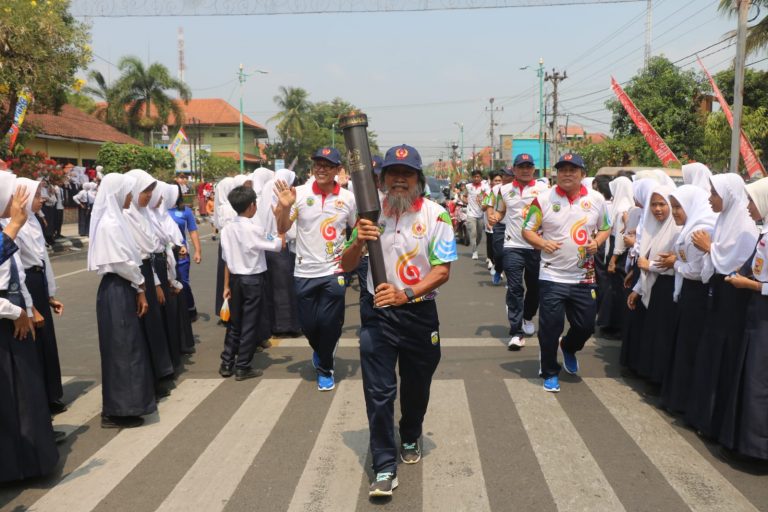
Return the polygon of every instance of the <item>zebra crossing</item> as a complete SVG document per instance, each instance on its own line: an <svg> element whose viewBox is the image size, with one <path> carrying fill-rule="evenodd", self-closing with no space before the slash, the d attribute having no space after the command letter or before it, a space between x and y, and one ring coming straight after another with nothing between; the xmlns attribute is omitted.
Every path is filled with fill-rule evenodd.
<svg viewBox="0 0 768 512"><path fill-rule="evenodd" d="M360 378L342 379L333 393L316 393L313 382L294 376L238 383L216 378L185 378L142 428L109 432L98 428L102 388L93 384L54 420L55 428L69 433L63 473L30 486L0 486L0 510L87 512L96 510L219 511L249 510L302 511L351 511L372 509L365 492L370 478L367 422ZM484 381L468 378L436 378L424 427L424 458L420 465L400 468L401 486L391 501L375 507L385 510L469 511L518 510L522 501L542 510L579 511L655 510L740 511L768 510L764 495L739 482L761 476L735 473L708 455L695 436L691 437L620 378L586 377L555 395L542 392L540 380L519 377ZM517 418L522 428L502 431L494 416L476 413L488 409ZM259 478L282 488L265 501L257 490ZM524 436L520 450L511 450L505 440L510 431ZM522 468L528 479L516 475L527 450L534 455ZM592 414L601 421L585 430L585 418ZM276 456L270 446L281 442L283 452ZM294 452L286 435L298 436ZM616 443L610 450L600 449L602 435L607 446ZM629 474L617 474L615 467L623 467ZM511 488L495 484L502 478ZM607 460L609 450L618 460ZM78 380L65 378L67 386ZM274 469L283 475L268 475Z"/></svg>

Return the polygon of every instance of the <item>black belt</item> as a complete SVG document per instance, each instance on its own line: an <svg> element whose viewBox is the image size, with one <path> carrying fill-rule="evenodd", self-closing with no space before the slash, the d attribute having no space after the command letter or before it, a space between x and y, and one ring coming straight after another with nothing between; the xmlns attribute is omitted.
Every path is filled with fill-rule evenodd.
<svg viewBox="0 0 768 512"><path fill-rule="evenodd" d="M36 273L44 273L46 269L42 266L31 266L33 267L26 268L25 271L27 273L33 272Z"/></svg>

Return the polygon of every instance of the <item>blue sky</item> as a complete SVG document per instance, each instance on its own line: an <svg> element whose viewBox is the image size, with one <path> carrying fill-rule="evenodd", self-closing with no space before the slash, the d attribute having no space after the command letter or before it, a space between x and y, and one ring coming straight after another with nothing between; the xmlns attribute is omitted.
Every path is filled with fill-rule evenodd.
<svg viewBox="0 0 768 512"><path fill-rule="evenodd" d="M383 148L404 142L416 146L428 162L449 154L449 142L459 140L458 121L465 125L465 153L489 143L488 98L493 97L504 110L496 115L497 133L538 132L538 82L535 71L541 56L547 70L566 70L569 78L560 84L561 111L571 113L570 122L581 124L590 132L608 132L610 116L602 104L611 96L608 86L611 73L620 81L628 80L643 64L646 2L573 6L390 13L328 14L225 17L92 18L92 47L97 56L91 66L114 78L118 73L110 63L129 53L177 69L177 28L183 26L186 43L186 80L196 98L220 97L237 106L239 99L236 74L240 62L248 69L263 68L271 74L250 77L244 89L244 111L262 124L277 111L272 98L280 85L304 87L314 102L339 96L365 110ZM677 60L720 41L736 22L716 12L717 0L654 0L652 52ZM725 43L702 52L704 62L714 72L728 67L736 48Z"/></svg>

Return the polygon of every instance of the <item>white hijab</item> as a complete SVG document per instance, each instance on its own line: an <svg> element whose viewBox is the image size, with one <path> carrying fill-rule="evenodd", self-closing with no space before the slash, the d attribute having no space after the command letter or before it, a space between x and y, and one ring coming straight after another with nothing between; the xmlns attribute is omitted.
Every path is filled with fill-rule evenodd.
<svg viewBox="0 0 768 512"><path fill-rule="evenodd" d="M262 194L262 191L267 182L271 181L275 176L275 172L270 169L264 167L260 167L255 170L251 175L251 179L253 183L253 188L259 198Z"/></svg>
<svg viewBox="0 0 768 512"><path fill-rule="evenodd" d="M233 178L235 185L236 186L232 188L235 188L239 186L244 186L246 182L251 181L252 181L252 177L251 174L240 174L242 175L237 175L233 177Z"/></svg>
<svg viewBox="0 0 768 512"><path fill-rule="evenodd" d="M132 190L133 197L129 209L125 210L125 214L130 221L129 224L134 239L142 255L146 255L158 252L162 243L153 226L152 218L147 207L139 207L139 195L150 186L158 181L145 171L140 169L134 169L126 173L126 176L133 177L136 181ZM152 200L156 201L154 190L153 196Z"/></svg>
<svg viewBox="0 0 768 512"><path fill-rule="evenodd" d="M140 265L141 261L140 253L130 232L129 222L123 214L123 205L126 197L132 190L136 182L135 178L115 173L105 175L101 182L91 215L87 269L91 271L98 270L98 266L130 261Z"/></svg>
<svg viewBox="0 0 768 512"><path fill-rule="evenodd" d="M266 234L277 235L277 226L273 211L273 207L277 205L278 200L274 188L275 183L280 179L290 186L292 185L296 177L296 173L288 169L280 169L275 174L274 178L265 183L262 189L262 193L259 197L257 203L257 211L256 215L261 225L264 229Z"/></svg>
<svg viewBox="0 0 768 512"><path fill-rule="evenodd" d="M761 179L746 186L747 193L756 206L763 220L763 226L764 232L768 226L768 177Z"/></svg>
<svg viewBox="0 0 768 512"><path fill-rule="evenodd" d="M163 200L157 210L160 222L163 227L163 231L166 243L170 243L176 246L183 246L183 238L179 227L168 212L169 208L175 206L179 195L179 186L175 184L170 184L162 182L158 182L158 187L160 187Z"/></svg>
<svg viewBox="0 0 768 512"><path fill-rule="evenodd" d="M709 194L698 186L690 184L680 186L670 194L681 206L686 216L686 221L675 242L675 252L678 256L692 233L699 230L703 230L711 234L717 219L717 214L713 212L708 201ZM675 288L673 296L676 302L679 297L683 282L683 275L675 273Z"/></svg>
<svg viewBox="0 0 768 512"><path fill-rule="evenodd" d="M11 172L3 170L4 171L0 171L0 217L4 213L8 205L11 201L16 189L16 175Z"/></svg>
<svg viewBox="0 0 768 512"><path fill-rule="evenodd" d="M646 207L651 195L653 188L660 185L659 182L651 178L643 178L633 182L633 198L639 207L640 212L635 211L635 215L639 215L640 219L635 229L635 243L630 252L630 257L637 258L640 254L640 244L642 237L644 225L647 215L647 211Z"/></svg>
<svg viewBox="0 0 768 512"><path fill-rule="evenodd" d="M634 206L634 202L632 182L629 178L622 176L616 178L609 183L609 188L612 194L611 217L613 224L615 230L619 228L619 224L618 220ZM614 236L618 236L621 234L617 231L614 231Z"/></svg>
<svg viewBox="0 0 768 512"><path fill-rule="evenodd" d="M661 223L650 213L652 197L657 194L669 205L669 196L675 189L662 185L656 185L648 195L644 210L645 218L643 228L643 237L641 242L639 255L649 260L653 263L661 253L672 252L680 229L676 226L670 210L668 217ZM643 304L648 307L651 296L651 290L659 274L664 275L670 275L674 274L673 268L660 272L642 271L638 282L639 292L642 297Z"/></svg>
<svg viewBox="0 0 768 512"><path fill-rule="evenodd" d="M723 209L716 222L710 252L710 260L712 265L707 268L702 276L703 282L708 282L714 272L725 275L738 271L751 255L756 244L758 232L757 226L749 215L747 210L748 200L743 179L735 173L715 174L711 179L711 185L722 199Z"/></svg>
<svg viewBox="0 0 768 512"><path fill-rule="evenodd" d="M26 206L27 214L27 220L25 224L19 231L17 235L16 242L20 249L33 254L41 261L45 262L47 252L45 238L39 221L35 218L35 214L32 211L34 200L40 182L25 178L16 178L16 186L24 186L29 195L29 199Z"/></svg>
<svg viewBox="0 0 768 512"><path fill-rule="evenodd" d="M215 185L214 216L214 225L219 230L223 229L224 225L227 220L227 216L231 220L233 210L229 204L227 196L236 187L234 178L230 177L225 177Z"/></svg>
<svg viewBox="0 0 768 512"><path fill-rule="evenodd" d="M712 173L706 165L696 162L682 165L683 180L685 184L696 186L704 190L709 194L711 185L710 180Z"/></svg>

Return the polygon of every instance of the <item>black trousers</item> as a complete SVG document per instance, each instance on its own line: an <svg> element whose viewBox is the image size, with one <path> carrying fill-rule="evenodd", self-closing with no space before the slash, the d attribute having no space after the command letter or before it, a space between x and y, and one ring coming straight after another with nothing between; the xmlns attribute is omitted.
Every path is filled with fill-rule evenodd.
<svg viewBox="0 0 768 512"><path fill-rule="evenodd" d="M532 249L505 248L503 253L504 269L507 281L506 303L508 320L510 325L509 335L515 335L522 332L522 319L531 320L537 312L539 299L539 280L540 252Z"/></svg>
<svg viewBox="0 0 768 512"><path fill-rule="evenodd" d="M416 442L422 434L422 426L428 405L432 378L441 357L438 316L435 301L424 301L419 303L390 308L373 308L366 302L360 337L360 355L365 399L370 432L370 450L372 455L374 472L397 472L397 446L394 427L394 405L397 394L397 380L396 367L399 367L401 419L399 425L401 442L408 443Z"/></svg>
<svg viewBox="0 0 768 512"><path fill-rule="evenodd" d="M564 321L567 316L570 326L567 333L562 340L563 350L574 353L581 350L594 331L596 311L596 291L594 285L586 284L566 284L539 280L540 292L539 327L538 335L540 347L540 375L546 378L558 375L562 366L557 362L558 342L564 328Z"/></svg>
<svg viewBox="0 0 768 512"><path fill-rule="evenodd" d="M506 228L505 224L499 222L493 226L493 232L491 237L493 241L493 259L494 267L497 273L500 273L504 271L504 240Z"/></svg>
<svg viewBox="0 0 768 512"><path fill-rule="evenodd" d="M225 338L225 345L221 357L222 363L229 366L234 365L239 369L249 369L257 346L261 341L262 322L264 317L265 287L266 272L258 274L246 275L230 274L230 284L231 293L230 304L230 319Z"/></svg>
<svg viewBox="0 0 768 512"><path fill-rule="evenodd" d="M298 303L299 320L303 331L313 349L319 356L320 364L317 369L319 373L328 376L333 374L335 352L341 333L344 321L345 297L346 288L344 279L342 274L313 278L305 278L295 277L295 284Z"/></svg>

